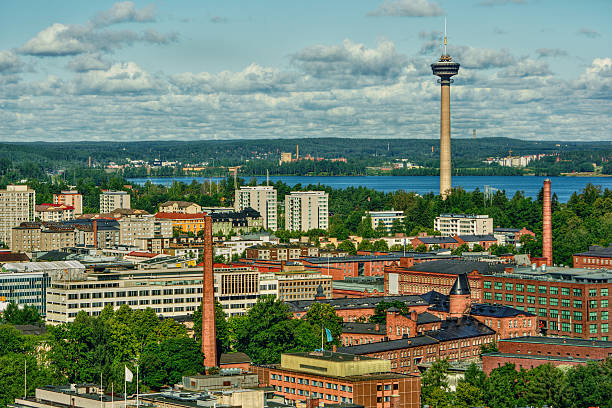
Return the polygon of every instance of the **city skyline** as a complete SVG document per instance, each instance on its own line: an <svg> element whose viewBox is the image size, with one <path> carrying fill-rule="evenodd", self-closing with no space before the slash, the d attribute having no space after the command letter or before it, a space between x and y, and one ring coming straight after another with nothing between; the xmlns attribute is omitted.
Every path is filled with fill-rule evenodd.
<svg viewBox="0 0 612 408"><path fill-rule="evenodd" d="M293 4L270 2L258 6L245 2L90 2L64 1L51 5L42 0L2 7L2 35L0 39L0 109L2 141L229 139L330 136L392 138L437 138L439 134L439 89L428 66L441 55L443 16L449 20L449 52L463 68L453 87L453 138L471 138L475 128L479 137L503 136L527 139L558 140L606 140L611 123L612 59L608 48L610 29L606 24L612 5L604 1L591 2L588 7L573 2L494 0L462 2L419 0L390 0L384 1Z"/></svg>

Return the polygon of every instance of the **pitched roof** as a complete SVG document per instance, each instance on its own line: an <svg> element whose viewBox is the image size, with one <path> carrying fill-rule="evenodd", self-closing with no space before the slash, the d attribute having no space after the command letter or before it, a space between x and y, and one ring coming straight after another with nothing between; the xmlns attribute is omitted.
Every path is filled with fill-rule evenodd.
<svg viewBox="0 0 612 408"><path fill-rule="evenodd" d="M455 259L448 259L446 260L439 260L420 263L406 269L409 271L414 271L449 274L462 274L469 273L475 270L482 274L488 274L496 272L504 272L504 264L490 264L486 262L476 261L470 261Z"/></svg>
<svg viewBox="0 0 612 408"><path fill-rule="evenodd" d="M440 341L447 341L495 334L495 331L474 318L470 316L466 316L458 318L452 318L442 321L440 329L426 332L425 334Z"/></svg>
<svg viewBox="0 0 612 408"><path fill-rule="evenodd" d="M223 353L220 355L219 362L221 365L226 364L251 363L250 357L246 354L242 352L234 352L232 353Z"/></svg>
<svg viewBox="0 0 612 408"><path fill-rule="evenodd" d="M497 240L493 235L489 234L485 235L457 235L457 237L466 242L474 242L489 241L493 241L497 242Z"/></svg>
<svg viewBox="0 0 612 408"><path fill-rule="evenodd" d="M514 317L520 315L531 316L535 316L534 314L507 306L494 304L472 304L470 308L470 314L478 316L503 317Z"/></svg>
<svg viewBox="0 0 612 408"><path fill-rule="evenodd" d="M420 335L418 336L405 338L394 340L376 342L351 346L338 348L339 352L358 355L368 354L382 352L408 348L434 344L438 343L439 341L427 335Z"/></svg>
<svg viewBox="0 0 612 408"><path fill-rule="evenodd" d="M367 334L371 334L386 335L386 325L382 324L379 325L372 323L344 322L342 326L342 333Z"/></svg>
<svg viewBox="0 0 612 408"><path fill-rule="evenodd" d="M206 215L206 213L185 214L177 213L173 213L159 212L155 214L155 218L160 219L186 220L200 219L204 219Z"/></svg>
<svg viewBox="0 0 612 408"><path fill-rule="evenodd" d="M417 325L430 323L437 322L438 322L442 320L438 317L432 314L427 312L424 312L417 315Z"/></svg>
<svg viewBox="0 0 612 408"><path fill-rule="evenodd" d="M336 309L359 309L374 308L381 302L392 302L396 300L406 304L407 306L427 305L427 302L417 295L405 295L401 296L375 296L363 298L343 298L312 300L300 300L285 302L293 313L304 312L308 310L313 303L325 303L329 304Z"/></svg>
<svg viewBox="0 0 612 408"><path fill-rule="evenodd" d="M457 243L457 242L453 237L433 236L431 237L417 237L417 240L418 239L425 244L434 244L453 243Z"/></svg>
<svg viewBox="0 0 612 408"><path fill-rule="evenodd" d="M458 274L456 279L448 295L468 295L471 293L470 290L468 279L466 274Z"/></svg>
<svg viewBox="0 0 612 408"><path fill-rule="evenodd" d="M199 205L197 204L192 202L182 201L174 201L170 200L172 201L167 201L161 204L160 203L160 207L164 207L171 206L175 205L180 208L186 208L193 205Z"/></svg>
<svg viewBox="0 0 612 408"><path fill-rule="evenodd" d="M30 261L30 258L24 253L1 252L0 252L0 263L9 262L26 262Z"/></svg>

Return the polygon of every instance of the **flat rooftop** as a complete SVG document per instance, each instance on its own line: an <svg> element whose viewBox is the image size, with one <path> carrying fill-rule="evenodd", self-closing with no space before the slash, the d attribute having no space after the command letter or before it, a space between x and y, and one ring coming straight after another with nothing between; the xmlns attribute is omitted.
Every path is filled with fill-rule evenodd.
<svg viewBox="0 0 612 408"><path fill-rule="evenodd" d="M517 358L529 360L561 361L562 362L579 362L586 363L590 361L599 361L598 359L594 359L580 358L564 356L556 356L525 354L517 354L496 352L482 354L482 356L491 357L499 357L517 359Z"/></svg>
<svg viewBox="0 0 612 408"><path fill-rule="evenodd" d="M526 343L568 346L589 347L608 348L612 348L612 341L592 340L574 338L562 337L527 336L519 337L498 340L501 342Z"/></svg>

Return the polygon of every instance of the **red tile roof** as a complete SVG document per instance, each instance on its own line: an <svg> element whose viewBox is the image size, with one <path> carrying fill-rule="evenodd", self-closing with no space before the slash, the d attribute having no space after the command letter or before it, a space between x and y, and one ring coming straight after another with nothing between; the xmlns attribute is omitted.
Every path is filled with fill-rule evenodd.
<svg viewBox="0 0 612 408"><path fill-rule="evenodd" d="M159 255L159 254L147 252L137 251L133 251L129 253L128 252L128 256L139 257L149 258L153 258Z"/></svg>
<svg viewBox="0 0 612 408"><path fill-rule="evenodd" d="M184 220L203 219L206 215L206 213L185 214L175 213L174 213L159 212L155 214L155 218L162 219Z"/></svg>

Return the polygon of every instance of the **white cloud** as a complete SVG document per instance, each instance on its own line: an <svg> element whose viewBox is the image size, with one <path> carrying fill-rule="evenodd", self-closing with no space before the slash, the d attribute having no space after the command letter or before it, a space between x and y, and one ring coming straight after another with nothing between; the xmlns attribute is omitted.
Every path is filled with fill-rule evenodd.
<svg viewBox="0 0 612 408"><path fill-rule="evenodd" d="M69 63L67 66L70 70L77 72L86 72L92 70L105 70L109 68L111 64L109 61L103 59L101 55L96 53L92 54L83 54L76 57L71 61Z"/></svg>
<svg viewBox="0 0 612 408"><path fill-rule="evenodd" d="M150 5L142 9L137 10L133 2L129 1L117 2L108 10L102 11L96 14L92 21L95 26L100 27L121 23L134 23L151 22L155 21L155 11L152 5Z"/></svg>
<svg viewBox="0 0 612 408"><path fill-rule="evenodd" d="M586 97L600 99L612 99L612 58L607 57L605 58L595 58L590 66L585 71L575 83L577 88L586 92Z"/></svg>
<svg viewBox="0 0 612 408"><path fill-rule="evenodd" d="M140 93L150 91L157 89L157 85L147 72L143 70L133 62L113 64L108 70L91 70L77 75L74 80L73 84L75 93L80 94L111 94L134 93Z"/></svg>
<svg viewBox="0 0 612 408"><path fill-rule="evenodd" d="M501 76L510 77L522 78L529 77L535 77L550 76L552 73L549 68L548 64L542 61L537 61L530 59L519 60L516 64L511 65L507 67L501 72Z"/></svg>
<svg viewBox="0 0 612 408"><path fill-rule="evenodd" d="M0 75L12 74L22 72L24 68L24 64L19 58L13 51L5 50L0 50Z"/></svg>
<svg viewBox="0 0 612 408"><path fill-rule="evenodd" d="M390 16L413 17L423 17L440 16L445 14L445 12L442 8L432 1L426 0L386 0L375 10L368 13L367 16Z"/></svg>
<svg viewBox="0 0 612 408"><path fill-rule="evenodd" d="M507 50L495 50L471 47L469 46L449 46L449 53L455 61L459 62L463 67L470 68L486 69L493 68L506 67L515 63L516 61L515 57Z"/></svg>

